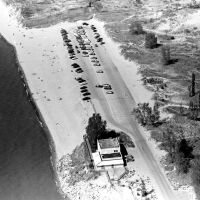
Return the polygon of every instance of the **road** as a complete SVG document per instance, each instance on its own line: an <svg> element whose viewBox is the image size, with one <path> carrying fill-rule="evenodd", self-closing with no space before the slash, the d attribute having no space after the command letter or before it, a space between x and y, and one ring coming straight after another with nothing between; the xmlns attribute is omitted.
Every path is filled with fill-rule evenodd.
<svg viewBox="0 0 200 200"><path fill-rule="evenodd" d="M163 199L164 200L176 200L178 199L171 188L169 183L159 166L150 149L142 135L134 118L131 114L131 112L135 105L135 101L122 78L116 67L108 55L108 53L104 45L100 45L97 47L95 47L96 41L93 31L89 27L85 28L87 37L91 40L91 44L93 47L96 55L101 65L100 67L93 66L91 61L89 57L82 57L80 53L78 56L78 62L85 72L84 75L87 80L90 92L92 93L92 102L98 102L103 110L103 114L108 122L125 132L130 134L133 138L137 146L137 149L144 162L148 168L151 175L156 183L156 189L159 194L159 200ZM95 87L96 84L102 84L105 83L109 83L112 87L114 94L106 94L104 89ZM73 31L71 31L70 36L74 44L78 46L78 44L73 34ZM102 69L105 73L96 73L96 69ZM96 112L102 112L102 110L98 110L98 107Z"/></svg>

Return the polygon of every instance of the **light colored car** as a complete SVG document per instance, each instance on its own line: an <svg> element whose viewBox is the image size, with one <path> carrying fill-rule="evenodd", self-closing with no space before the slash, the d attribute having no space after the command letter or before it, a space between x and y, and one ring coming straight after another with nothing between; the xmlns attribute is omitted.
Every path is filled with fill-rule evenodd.
<svg viewBox="0 0 200 200"><path fill-rule="evenodd" d="M106 94L113 94L115 92L111 91L106 91Z"/></svg>
<svg viewBox="0 0 200 200"><path fill-rule="evenodd" d="M99 73L103 73L103 70L98 70L95 72Z"/></svg>
<svg viewBox="0 0 200 200"><path fill-rule="evenodd" d="M94 63L96 64L92 64L95 66L101 66L100 63Z"/></svg>

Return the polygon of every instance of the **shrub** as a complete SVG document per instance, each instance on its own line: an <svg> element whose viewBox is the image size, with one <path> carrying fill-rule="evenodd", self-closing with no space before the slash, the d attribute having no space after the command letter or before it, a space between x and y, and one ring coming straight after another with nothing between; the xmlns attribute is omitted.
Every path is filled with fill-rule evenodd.
<svg viewBox="0 0 200 200"><path fill-rule="evenodd" d="M168 46L163 46L161 49L162 63L163 65L167 65L170 64L170 47Z"/></svg>
<svg viewBox="0 0 200 200"><path fill-rule="evenodd" d="M144 33L143 28L141 24L141 22L137 21L133 22L132 22L130 26L130 33L134 35L144 34L142 33Z"/></svg>
<svg viewBox="0 0 200 200"><path fill-rule="evenodd" d="M147 33L145 39L145 47L148 48L152 49L157 47L157 38L154 33Z"/></svg>

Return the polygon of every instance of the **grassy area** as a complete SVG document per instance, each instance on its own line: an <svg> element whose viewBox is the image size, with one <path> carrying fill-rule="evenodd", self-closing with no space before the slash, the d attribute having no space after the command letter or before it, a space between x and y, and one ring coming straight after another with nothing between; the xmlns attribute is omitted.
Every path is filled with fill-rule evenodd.
<svg viewBox="0 0 200 200"><path fill-rule="evenodd" d="M82 19L84 20L91 18L93 14L95 9L91 8L88 8L89 2L88 0L79 0L75 1L71 0L67 1L63 0L53 1L55 0L35 0L31 1L27 0L24 1L20 0L3 0L7 3L6 4L14 6L18 11L20 14L20 18L19 18L24 26L31 28L32 27L47 27L53 24L57 24L59 22L67 20L68 21L74 21Z"/></svg>

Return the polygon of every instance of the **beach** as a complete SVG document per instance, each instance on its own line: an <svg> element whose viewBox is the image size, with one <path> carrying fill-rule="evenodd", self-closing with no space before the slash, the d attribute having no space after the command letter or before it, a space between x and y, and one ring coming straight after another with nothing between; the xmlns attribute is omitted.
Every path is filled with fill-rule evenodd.
<svg viewBox="0 0 200 200"><path fill-rule="evenodd" d="M0 185L0 199L5 200L19 199L42 200L60 200L62 199L61 195L57 192L57 188L55 184L55 177L51 161L51 154L48 137L39 122L33 107L29 101L18 71L19 66L17 65L14 47L10 44L2 37L0 37L0 74L1 78L0 82L1 94L1 100L0 111L1 115L0 138Z"/></svg>

